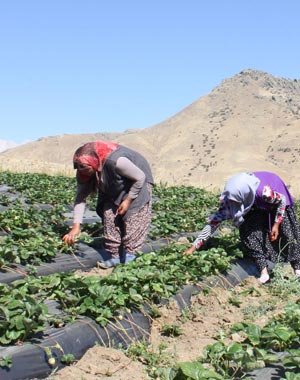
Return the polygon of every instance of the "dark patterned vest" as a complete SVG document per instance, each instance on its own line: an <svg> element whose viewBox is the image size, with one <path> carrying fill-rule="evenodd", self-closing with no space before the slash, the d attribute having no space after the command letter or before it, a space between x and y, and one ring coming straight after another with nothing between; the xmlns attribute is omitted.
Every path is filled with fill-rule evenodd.
<svg viewBox="0 0 300 380"><path fill-rule="evenodd" d="M113 151L106 159L103 169L102 180L104 188L99 191L99 197L98 204L101 200L109 200L117 206L125 199L133 183L133 181L118 174L116 170L116 163L119 157L126 157L134 164L145 173L146 179L144 184L137 198L133 200L130 207L125 216L125 218L137 211L143 206L149 202L150 198L150 194L148 188L148 184L153 185L154 182L150 166L146 159L139 153L124 146L120 145L117 150Z"/></svg>

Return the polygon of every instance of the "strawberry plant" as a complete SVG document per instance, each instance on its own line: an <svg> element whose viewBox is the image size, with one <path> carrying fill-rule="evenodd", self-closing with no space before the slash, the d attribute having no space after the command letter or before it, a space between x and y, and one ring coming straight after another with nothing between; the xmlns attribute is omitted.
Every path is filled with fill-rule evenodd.
<svg viewBox="0 0 300 380"><path fill-rule="evenodd" d="M45 328L46 322L56 327L63 319L49 315L43 301L50 298L58 301L64 312L64 322L72 321L79 316L87 316L104 326L119 319L134 309L142 309L154 318L156 306L175 295L185 284L197 282L207 276L221 273L229 269L233 260L242 256L237 229L225 235L212 237L199 252L191 256L181 255L186 246L171 243L173 234L199 231L206 223L205 218L218 206L218 195L190 187L176 187L154 186L153 215L149 237L153 239L160 237L170 237L168 246L147 254L137 254L137 259L129 264L115 268L111 275L101 278L95 276L81 277L68 272L39 278L31 277L15 282L11 287L0 285L0 343L4 345L25 341ZM60 238L66 230L64 213L73 202L76 186L75 178L51 177L46 175L14 174L0 172L0 182L9 186L9 192L0 196L0 203L3 208L0 217L0 266L5 270L10 264L36 265L43 261L51 261L57 253L66 249ZM281 361L287 370L285 375L288 380L298 380L299 362L300 328L299 305L290 303L281 315L275 317L263 327L247 323L235 325L232 330L245 337L244 342L228 344L221 340L207 347L201 360L189 363L181 363L172 367L162 351L155 355L149 347L136 347L136 355L142 356L149 366L149 376L168 380L242 378L250 370L278 360L273 351L286 350L287 356ZM100 218L99 223L83 226L83 230L92 243L95 236L102 235ZM177 325L165 325L161 332L174 337L182 332ZM9 367L11 363L10 357L2 357L0 361L0 366ZM87 206L94 209L96 199L91 198ZM239 299L232 297L229 302L239 306ZM67 355L64 359L69 364L74 358Z"/></svg>
<svg viewBox="0 0 300 380"><path fill-rule="evenodd" d="M60 176L51 176L44 174L18 173L4 172L0 172L0 183L10 186L10 191L19 193L25 198L27 203L57 204L72 204L73 202L75 189L76 187L75 178L71 178Z"/></svg>
<svg viewBox="0 0 300 380"><path fill-rule="evenodd" d="M181 327L175 324L170 325L168 324L161 327L161 333L166 336L173 337L179 336L183 333Z"/></svg>
<svg viewBox="0 0 300 380"><path fill-rule="evenodd" d="M288 356L287 356L283 358L283 362L284 366L290 370L296 371L300 371L300 349L289 349L288 352Z"/></svg>
<svg viewBox="0 0 300 380"><path fill-rule="evenodd" d="M164 237L172 234L185 232L188 231L198 231L206 224L205 220L205 216L208 216L212 208L217 206L218 198L213 194L202 189L181 186L177 187L162 187L154 186L154 192L153 213L152 217L151 228L149 235L150 238Z"/></svg>
<svg viewBox="0 0 300 380"><path fill-rule="evenodd" d="M0 343L5 345L19 341L24 341L29 336L40 331L44 330L47 317L47 307L32 296L28 295L17 289L11 289L3 284L1 284L0 287L1 291L0 302Z"/></svg>
<svg viewBox="0 0 300 380"><path fill-rule="evenodd" d="M126 310L136 308L141 308L148 304L158 303L164 299L168 299L177 293L182 286L186 284L187 278L192 282L197 280L215 271L222 271L229 267L231 259L222 249L216 249L209 254L209 262L207 258L208 252L190 257L182 255L175 244L165 248L154 254L145 254L138 257L136 261L124 266L117 267L111 275L101 278L95 276L83 277L76 276L71 273L59 274L37 278L32 278L16 281L13 286L29 296L38 294L41 299L50 297L59 301L63 309L71 318L80 315L84 315L93 319L104 327L110 320Z"/></svg>
<svg viewBox="0 0 300 380"><path fill-rule="evenodd" d="M285 373L285 378L280 378L280 380L300 380L300 373L288 372Z"/></svg>
<svg viewBox="0 0 300 380"><path fill-rule="evenodd" d="M12 366L12 357L11 355L7 355L3 357L0 357L0 367L7 368L11 368Z"/></svg>

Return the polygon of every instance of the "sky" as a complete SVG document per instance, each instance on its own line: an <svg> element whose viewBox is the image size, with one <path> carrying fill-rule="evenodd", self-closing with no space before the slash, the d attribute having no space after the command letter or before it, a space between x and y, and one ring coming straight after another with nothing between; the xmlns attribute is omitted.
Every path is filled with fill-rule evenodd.
<svg viewBox="0 0 300 380"><path fill-rule="evenodd" d="M224 80L233 76L246 69L260 70L275 76L293 79L300 79L300 25L299 21L300 1L294 0L92 0L0 0L0 139L21 143L55 135L103 132L123 132L129 129L148 128L167 119L210 92Z"/></svg>

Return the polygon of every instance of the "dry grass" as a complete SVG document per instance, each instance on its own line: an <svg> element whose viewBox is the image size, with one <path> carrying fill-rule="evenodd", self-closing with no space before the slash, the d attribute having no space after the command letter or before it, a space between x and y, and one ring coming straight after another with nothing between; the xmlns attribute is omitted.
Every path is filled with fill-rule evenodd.
<svg viewBox="0 0 300 380"><path fill-rule="evenodd" d="M74 176L74 170L71 165L63 164L59 164L43 161L37 161L23 160L11 158L6 158L5 160L1 160L0 165L0 171L11 171L17 173L43 173L54 176L58 175L67 176Z"/></svg>

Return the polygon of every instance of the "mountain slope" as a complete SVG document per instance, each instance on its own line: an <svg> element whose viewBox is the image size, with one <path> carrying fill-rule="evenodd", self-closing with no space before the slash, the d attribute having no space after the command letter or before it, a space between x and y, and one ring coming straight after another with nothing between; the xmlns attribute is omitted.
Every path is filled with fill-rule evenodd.
<svg viewBox="0 0 300 380"><path fill-rule="evenodd" d="M72 157L74 150L84 142L100 139L113 140L138 150L146 156L151 164L156 181L176 185L182 184L219 189L223 187L224 181L237 172L245 170L269 170L278 173L291 187L296 196L300 189L299 141L300 133L300 81L276 77L264 72L249 69L223 81L207 95L199 99L170 118L154 126L139 130L129 130L122 133L108 133L73 135L67 135L48 137L9 150L0 154L0 168L9 167L14 170L41 171L56 173L72 174Z"/></svg>

